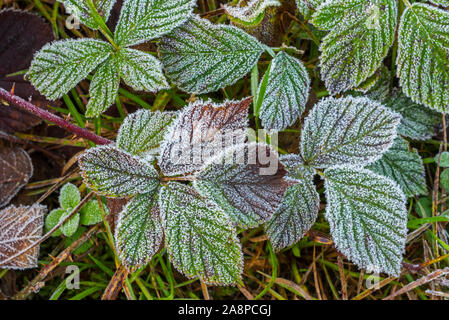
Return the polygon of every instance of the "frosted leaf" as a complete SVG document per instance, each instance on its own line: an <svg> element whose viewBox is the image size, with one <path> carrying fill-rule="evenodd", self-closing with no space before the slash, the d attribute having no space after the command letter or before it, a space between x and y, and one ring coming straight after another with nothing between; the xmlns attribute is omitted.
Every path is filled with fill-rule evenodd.
<svg viewBox="0 0 449 320"><path fill-rule="evenodd" d="M302 133L300 149L306 164L318 168L326 168L340 165L352 167L360 167L373 162L380 158L384 152L390 148L396 135L396 131L401 119L400 115L389 110L378 103L366 98L347 97L338 99L334 98L323 99L314 107L306 119Z"/></svg>
<svg viewBox="0 0 449 320"><path fill-rule="evenodd" d="M64 40L51 43L44 46L34 57L27 75L35 87L44 95L49 99L55 100L61 97L76 86L79 82L87 77L95 68L109 57L114 47L102 41L91 39L78 39L76 40Z"/></svg>
<svg viewBox="0 0 449 320"><path fill-rule="evenodd" d="M168 128L177 114L173 112L163 112L157 111L153 112L143 109L127 116L124 121L119 130L116 143L118 148L134 155L144 156L153 149L157 147L162 141L165 133Z"/></svg>
<svg viewBox="0 0 449 320"><path fill-rule="evenodd" d="M76 207L80 202L81 200L81 196L79 191L77 187L71 183L67 183L61 188L59 198L59 202L62 208L67 209L72 209Z"/></svg>
<svg viewBox="0 0 449 320"><path fill-rule="evenodd" d="M41 238L44 221L44 216L46 212L46 207L41 205L25 206L16 207L12 205L0 211L0 268L11 269L18 269L20 270L32 268L36 268L38 265L39 246L36 246L25 253L9 261L8 259L12 257L28 247Z"/></svg>
<svg viewBox="0 0 449 320"><path fill-rule="evenodd" d="M103 221L100 206L98 202L98 200L90 200L86 205L81 208L80 213L80 224L88 226L97 224ZM108 212L108 207L105 205L103 205L103 210L105 211L105 215L106 215L110 212Z"/></svg>
<svg viewBox="0 0 449 320"><path fill-rule="evenodd" d="M197 175L194 184L195 189L203 196L213 201L227 214L236 225L246 229L255 227L269 220L273 214L279 207L284 196L286 189L293 183L284 179L286 173L285 169L279 161L277 154L267 145L253 143L244 144L229 148L222 153L211 159Z"/></svg>
<svg viewBox="0 0 449 320"><path fill-rule="evenodd" d="M367 80L360 86L354 89L356 91L350 94L357 97L363 96L376 101L383 103L384 101L390 94L391 72L383 65L374 75Z"/></svg>
<svg viewBox="0 0 449 320"><path fill-rule="evenodd" d="M202 168L205 162L214 155L218 154L228 147L242 143L246 140L248 122L247 117L252 98L247 98L240 101L226 101L220 104L216 104L209 101L204 102L199 100L186 106L172 124L168 130L161 145L161 154L159 158L159 165L163 173L170 176L189 173L196 171Z"/></svg>
<svg viewBox="0 0 449 320"><path fill-rule="evenodd" d="M60 229L63 235L67 237L70 237L75 234L78 229L80 221L80 214L78 213L73 216L66 222L62 225ZM70 211L66 211L67 216L69 213L70 215ZM61 218L65 218L66 215L65 215Z"/></svg>
<svg viewBox="0 0 449 320"><path fill-rule="evenodd" d="M192 19L162 38L159 47L162 62L167 75L178 87L187 92L201 94L215 91L226 86L233 84L248 73L258 61L264 49L259 41L236 27L219 24L215 25L207 20L195 15Z"/></svg>
<svg viewBox="0 0 449 320"><path fill-rule="evenodd" d="M312 168L305 165L302 159L299 155L293 154L289 154L280 156L280 161L285 168L287 172L287 178L292 179L295 181L300 180L311 180L315 174L315 170Z"/></svg>
<svg viewBox="0 0 449 320"><path fill-rule="evenodd" d="M280 0L251 0L245 4L243 0L236 6L232 6L226 3L223 7L228 17L234 22L239 23L246 26L250 26L259 24L262 20L264 16L265 10L269 7L280 7L281 5Z"/></svg>
<svg viewBox="0 0 449 320"><path fill-rule="evenodd" d="M53 229L67 213L68 213L66 209L59 208L53 210L46 216L45 221L45 233L46 233ZM62 235L62 233L60 229L59 229L51 235L53 236L51 237L57 237Z"/></svg>
<svg viewBox="0 0 449 320"><path fill-rule="evenodd" d="M313 22L318 28L331 31L323 40L320 47L321 54L320 59L321 76L331 94L336 94L357 87L367 79L380 67L383 60L386 56L394 40L397 22L398 8L396 0L336 0L327 1L319 7L313 17Z"/></svg>
<svg viewBox="0 0 449 320"><path fill-rule="evenodd" d="M114 39L118 45L123 47L136 45L161 36L169 32L173 29L180 25L192 16L193 8L197 2L193 0L125 0L122 9L121 14L115 32Z"/></svg>
<svg viewBox="0 0 449 320"><path fill-rule="evenodd" d="M162 221L165 232L165 243L170 259L176 268L189 278L198 278L207 284L218 285L234 285L240 280L243 269L243 256L235 228L227 215L212 202L199 196L192 187L171 181L168 185L162 187L159 199Z"/></svg>
<svg viewBox="0 0 449 320"><path fill-rule="evenodd" d="M414 3L411 8L407 8L403 14L401 19L398 36L397 72L403 92L417 103L421 103L441 112L449 112L449 12L437 8L426 4L418 3Z"/></svg>
<svg viewBox="0 0 449 320"><path fill-rule="evenodd" d="M384 101L385 106L401 114L402 118L401 123L398 128L398 134L411 138L415 140L426 140L431 138L436 132L438 127L442 121L441 116L438 112L429 109L419 104L415 103L409 98L404 95L400 90L395 90L393 94Z"/></svg>
<svg viewBox="0 0 449 320"><path fill-rule="evenodd" d="M132 271L144 266L150 261L153 256L159 249L163 238L163 234L158 205L158 197L157 193L149 193L138 195L128 203L119 215L115 236L117 248L121 261L128 269Z"/></svg>
<svg viewBox="0 0 449 320"><path fill-rule="evenodd" d="M168 89L169 86L162 71L162 65L156 58L149 54L138 50L128 48L124 48L119 51L120 74L125 83L137 91L141 91L156 92L162 89Z"/></svg>
<svg viewBox="0 0 449 320"><path fill-rule="evenodd" d="M96 192L109 197L124 197L137 194L154 192L159 184L159 178L158 173L151 164L143 159L134 156L126 152L111 146L102 146L90 149L82 154L79 159L79 165L84 181L90 188Z"/></svg>
<svg viewBox="0 0 449 320"><path fill-rule="evenodd" d="M421 158L416 149L411 150L408 142L402 138L398 137L392 147L379 160L367 167L367 169L386 177L398 183L405 195L409 197L416 195L425 195L428 193L426 185L425 174L425 169Z"/></svg>
<svg viewBox="0 0 449 320"><path fill-rule="evenodd" d="M27 152L20 148L1 148L0 153L0 208L6 206L14 197L18 193L22 187L26 185L33 174L33 164Z"/></svg>
<svg viewBox="0 0 449 320"><path fill-rule="evenodd" d="M314 10L315 10L323 3L327 1L325 0L296 0L296 3L299 10L304 16L307 20L308 19L310 18Z"/></svg>
<svg viewBox="0 0 449 320"><path fill-rule="evenodd" d="M109 57L96 71L91 82L89 91L90 97L87 107L86 117L97 117L107 110L115 101L119 89L120 81L120 76L117 63L115 57Z"/></svg>
<svg viewBox="0 0 449 320"><path fill-rule="evenodd" d="M407 213L405 196L397 184L388 179L364 169L351 169L335 168L324 171L327 202L325 217L329 221L331 234L336 248L350 260L361 268L365 268L369 271L385 272L390 275L398 276L401 269L402 255L405 251L405 246L407 231Z"/></svg>
<svg viewBox="0 0 449 320"><path fill-rule="evenodd" d="M87 5L88 1L92 1L93 4L97 10L98 13L106 22L108 19L111 11L116 1L117 0L57 0L61 3L66 7L67 12L79 19L82 23L92 29L99 29L99 25L95 21L92 15L90 14L91 10L88 4Z"/></svg>
<svg viewBox="0 0 449 320"><path fill-rule="evenodd" d="M276 56L272 61L270 69L266 72L268 73L267 85L262 98L261 93L262 82L259 88L258 99L263 99L260 111L260 118L264 127L269 130L276 130L281 131L294 124L305 110L305 107L308 99L310 87L310 79L306 69L301 61L281 51Z"/></svg>
<svg viewBox="0 0 449 320"><path fill-rule="evenodd" d="M449 0L432 0L428 1L434 4L439 5L440 5L444 7L448 7L449 5Z"/></svg>

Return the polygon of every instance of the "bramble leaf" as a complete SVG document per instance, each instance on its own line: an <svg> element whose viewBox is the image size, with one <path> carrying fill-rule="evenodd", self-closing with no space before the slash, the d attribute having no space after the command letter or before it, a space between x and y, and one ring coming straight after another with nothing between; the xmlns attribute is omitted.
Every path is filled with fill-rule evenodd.
<svg viewBox="0 0 449 320"><path fill-rule="evenodd" d="M58 2L62 3L65 7L69 13L78 18L81 22L87 26L92 29L97 29L100 27L91 14L91 11L87 1L92 1L93 5L97 10L98 14L106 21L108 20L110 13L116 1L117 0L58 0Z"/></svg>
<svg viewBox="0 0 449 320"><path fill-rule="evenodd" d="M168 185L162 187L159 199L162 220L165 233L165 244L171 260L176 268L190 278L198 278L207 284L224 285L234 285L240 280L243 269L243 257L240 244L233 225L228 216L212 202L199 196L192 187L171 181Z"/></svg>
<svg viewBox="0 0 449 320"><path fill-rule="evenodd" d="M121 14L115 32L114 39L118 45L123 47L136 45L164 35L184 22L191 17L196 1L192 0L125 0L122 9Z"/></svg>
<svg viewBox="0 0 449 320"><path fill-rule="evenodd" d="M234 22L246 26L253 26L259 24L262 20L265 14L265 10L269 7L280 7L281 5L280 0L251 0L245 4L242 0L237 6L232 6L226 3L223 7L227 16Z"/></svg>
<svg viewBox="0 0 449 320"><path fill-rule="evenodd" d="M79 157L79 166L85 183L94 191L109 197L121 197L130 196L143 193L151 193L159 186L159 174L151 164L143 159L133 156L126 152L110 146L101 146L87 150Z"/></svg>
<svg viewBox="0 0 449 320"><path fill-rule="evenodd" d="M156 191L152 193L138 195L128 203L119 216L115 236L118 252L123 264L130 270L134 270L147 264L159 249L163 238L163 234L158 205L158 195Z"/></svg>
<svg viewBox="0 0 449 320"><path fill-rule="evenodd" d="M105 42L92 39L78 39L74 40L64 40L51 43L44 46L34 57L27 75L35 87L44 95L51 100L55 100L61 97L76 86L79 82L87 77L89 73L109 57L113 50L112 46Z"/></svg>
<svg viewBox="0 0 449 320"><path fill-rule="evenodd" d="M411 7L406 9L402 16L399 28L398 41L397 72L403 92L414 101L422 104L441 112L449 112L449 20L449 12L426 4L418 3L414 3Z"/></svg>
<svg viewBox="0 0 449 320"><path fill-rule="evenodd" d="M60 204L63 209L72 209L74 208L80 203L81 199L81 195L77 187L71 183L67 183L60 189L59 202Z"/></svg>
<svg viewBox="0 0 449 320"><path fill-rule="evenodd" d="M162 38L159 47L162 62L167 75L179 88L187 92L200 94L211 92L232 84L247 74L256 64L264 49L259 41L238 28L221 24L215 25L196 15L184 24Z"/></svg>
<svg viewBox="0 0 449 320"><path fill-rule="evenodd" d="M306 164L318 168L328 168L334 166L360 167L378 160L391 146L396 135L396 131L401 119L400 115L389 110L378 103L365 98L346 97L338 99L334 98L323 99L315 106L306 119L301 139L301 154Z"/></svg>
<svg viewBox="0 0 449 320"><path fill-rule="evenodd" d="M310 88L310 79L306 69L302 62L284 52L279 52L273 60L268 74L267 86L264 92L263 100L260 111L260 118L264 127L269 130L276 130L281 131L294 124L305 110ZM261 87L259 87L259 96L261 91Z"/></svg>
<svg viewBox="0 0 449 320"><path fill-rule="evenodd" d="M94 225L101 222L102 221L102 217L101 210L99 205L98 200L92 200L88 202L87 203L87 204L81 208L80 213L80 224L88 226L93 225ZM105 215L109 214L107 206L103 206L103 210L105 211Z"/></svg>
<svg viewBox="0 0 449 320"><path fill-rule="evenodd" d="M390 275L398 276L401 269L402 256L404 252L407 232L407 214L405 197L397 184L388 179L364 169L351 169L335 168L324 171L327 202L325 216L330 224L331 234L337 249L353 262L361 268L365 268L369 271L384 272Z"/></svg>
<svg viewBox="0 0 449 320"><path fill-rule="evenodd" d="M63 235L67 236L65 237L70 237L75 234L79 226L80 220L80 214L78 213L68 219L68 221L64 223L60 229ZM69 211L66 211L67 216L70 212L70 209Z"/></svg>
<svg viewBox="0 0 449 320"><path fill-rule="evenodd" d="M331 94L337 94L359 86L378 69L393 43L397 24L398 6L396 0L335 0L324 2L318 9L313 17L313 24L321 29L330 31L321 44L320 48L321 54L320 58L321 78L325 81L326 87Z"/></svg>
<svg viewBox="0 0 449 320"><path fill-rule="evenodd" d="M307 20L308 19L310 18L314 10L316 10L321 4L325 2L325 0L296 0L296 3L299 10L304 16Z"/></svg>

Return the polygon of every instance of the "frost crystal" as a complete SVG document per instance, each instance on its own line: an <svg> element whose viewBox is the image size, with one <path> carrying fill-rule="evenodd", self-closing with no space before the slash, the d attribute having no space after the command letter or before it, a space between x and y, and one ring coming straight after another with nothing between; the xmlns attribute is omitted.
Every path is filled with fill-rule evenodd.
<svg viewBox="0 0 449 320"><path fill-rule="evenodd" d="M360 167L373 162L380 158L384 152L390 148L396 135L396 131L401 119L400 115L390 111L378 103L365 98L358 98L349 97L340 99L332 98L322 99L314 108L306 119L301 139L301 153L306 164L318 168L326 168L341 165L351 167Z"/></svg>
<svg viewBox="0 0 449 320"><path fill-rule="evenodd" d="M109 197L123 197L137 194L153 192L159 184L159 178L158 173L151 164L144 160L111 146L102 146L87 150L79 159L79 166L85 183L94 191Z"/></svg>
<svg viewBox="0 0 449 320"><path fill-rule="evenodd" d="M315 170L312 168L305 165L303 160L302 160L301 156L294 154L289 154L280 156L280 161L285 168L287 172L287 177L294 180L311 180L315 174Z"/></svg>
<svg viewBox="0 0 449 320"><path fill-rule="evenodd" d="M245 25L254 25L258 23L263 19L266 8L271 7L277 7L281 6L280 0L251 0L245 5L241 2L236 6L230 6L228 3L223 6L227 15L235 22Z"/></svg>
<svg viewBox="0 0 449 320"><path fill-rule="evenodd" d="M301 61L291 56L284 52L279 52L271 63L271 67L267 72L267 85L264 89L263 97L260 96L263 80L259 88L258 99L263 99L260 111L260 116L264 128L271 130L276 130L281 131L294 124L305 110L310 88L310 79L306 69Z"/></svg>
<svg viewBox="0 0 449 320"><path fill-rule="evenodd" d="M407 214L405 197L397 184L388 179L364 169L349 169L335 168L324 171L327 202L325 217L329 221L331 232L336 248L361 268L365 268L369 271L384 272L390 275L398 276L401 269L402 256L404 252L407 232Z"/></svg>
<svg viewBox="0 0 449 320"><path fill-rule="evenodd" d="M398 38L397 74L400 79L400 84L404 93L415 101L442 112L449 112L449 12L437 8L426 4L418 3L414 3L411 8L406 9L401 19Z"/></svg>
<svg viewBox="0 0 449 320"><path fill-rule="evenodd" d="M309 19L314 10L315 10L323 3L327 1L325 0L296 0L297 7L307 20L308 19Z"/></svg>
<svg viewBox="0 0 449 320"><path fill-rule="evenodd" d="M92 29L98 29L99 27L95 20L90 13L91 10L87 2L91 0L58 0L58 2L63 3L69 13L78 18L81 22L87 26ZM111 11L113 7L116 0L92 0L92 3L96 9L99 15L106 21L108 20Z"/></svg>
<svg viewBox="0 0 449 320"><path fill-rule="evenodd" d="M178 87L187 92L200 94L211 92L232 84L247 74L256 64L264 49L257 39L249 35L236 27L223 25L214 25L207 20L195 15L192 19L162 38L159 47L162 62L167 75Z"/></svg>
<svg viewBox="0 0 449 320"><path fill-rule="evenodd" d="M234 285L240 280L243 269L243 257L240 244L233 226L228 216L213 203L199 196L192 187L171 181L167 186L163 186L160 193L160 203L161 215L165 232L165 244L171 260L177 269L190 278L198 278L208 284L223 285Z"/></svg>

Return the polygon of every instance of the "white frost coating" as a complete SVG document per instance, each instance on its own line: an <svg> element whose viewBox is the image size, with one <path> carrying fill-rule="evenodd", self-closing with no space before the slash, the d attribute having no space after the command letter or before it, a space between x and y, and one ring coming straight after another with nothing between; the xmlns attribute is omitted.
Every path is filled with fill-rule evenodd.
<svg viewBox="0 0 449 320"><path fill-rule="evenodd" d="M81 195L77 187L71 183L67 183L61 188L60 193L59 198L58 198L60 206L65 209L72 209L74 208L80 203L81 199Z"/></svg>
<svg viewBox="0 0 449 320"><path fill-rule="evenodd" d="M396 130L401 120L401 116L389 110L380 104L366 98L347 97L338 99L334 98L323 99L315 106L306 119L302 133L300 149L306 164L316 168L328 168L334 166L362 167L379 159L391 146L397 134Z"/></svg>
<svg viewBox="0 0 449 320"><path fill-rule="evenodd" d="M176 112L163 112L157 111L153 112L143 109L127 116L124 121L119 130L116 142L117 148L130 153L134 155L138 155L144 157L161 143L168 128L177 114Z"/></svg>
<svg viewBox="0 0 449 320"><path fill-rule="evenodd" d="M89 91L90 97L87 107L86 117L96 117L108 109L115 101L119 89L120 81L120 76L117 61L115 56L110 56L103 64L99 66L94 75L91 82Z"/></svg>
<svg viewBox="0 0 449 320"><path fill-rule="evenodd" d="M428 1L434 4L439 5L440 5L444 7L448 7L449 5L449 0L432 0Z"/></svg>
<svg viewBox="0 0 449 320"><path fill-rule="evenodd" d="M119 256L123 264L131 271L133 271L147 264L159 249L163 238L163 234L158 205L158 193L146 194L138 195L130 201L119 215L115 236L116 245Z"/></svg>
<svg viewBox="0 0 449 320"><path fill-rule="evenodd" d="M397 24L398 6L396 0L333 0L327 1L318 8L313 17L313 23L319 28L330 32L323 40L320 47L321 54L320 58L321 78L325 81L326 87L332 95L357 87L367 79L378 69L393 43Z"/></svg>
<svg viewBox="0 0 449 320"><path fill-rule="evenodd" d="M34 57L27 75L34 86L44 95L51 100L55 100L60 98L65 94L76 86L79 82L87 77L95 68L109 57L113 50L111 45L102 41L91 39L77 39L75 40L64 40L51 43L44 46Z"/></svg>
<svg viewBox="0 0 449 320"><path fill-rule="evenodd" d="M7 259L25 249L41 238L44 221L44 216L47 210L45 206L39 205L14 207L14 204L0 211L0 268L21 270L38 267L38 258L40 247L36 246L18 257L6 263Z"/></svg>
<svg viewBox="0 0 449 320"><path fill-rule="evenodd" d="M193 9L196 3L194 0L125 0L122 9L121 14L115 32L114 39L119 46L131 46L139 44L161 36L169 32L173 29L180 25L192 16Z"/></svg>
<svg viewBox="0 0 449 320"><path fill-rule="evenodd" d="M69 13L78 18L81 22L87 26L92 29L98 29L99 25L96 23L94 18L90 14L91 10L87 2L88 0L57 0L65 6ZM111 11L116 1L117 0L92 0L93 4L97 10L98 13L106 22L108 19Z"/></svg>
<svg viewBox="0 0 449 320"><path fill-rule="evenodd" d="M220 104L216 104L209 101L204 102L199 100L190 104L181 111L168 130L160 147L161 151L158 161L160 167L163 173L170 176L195 172L202 168L204 164L210 158L230 146L240 144L245 141L247 135L248 119L247 121L248 109L252 100L250 97L240 101L226 101Z"/></svg>
<svg viewBox="0 0 449 320"><path fill-rule="evenodd" d="M192 187L171 181L167 186L161 188L159 200L162 220L165 233L165 243L170 259L176 268L190 278L198 278L208 284L217 285L235 285L240 280L243 269L243 256L235 228L227 215L223 212L212 202L199 196Z"/></svg>
<svg viewBox="0 0 449 320"><path fill-rule="evenodd" d="M178 87L187 92L201 94L215 91L226 86L231 85L244 76L252 69L259 59L264 49L259 41L238 28L221 24L215 25L207 20L195 15L192 19L162 38L159 47L162 62L167 75Z"/></svg>
<svg viewBox="0 0 449 320"><path fill-rule="evenodd" d="M266 90L265 90L259 116L262 121L262 125L269 130L276 130L281 131L294 124L305 110L305 107L308 99L310 87L310 79L306 69L301 61L281 51L276 56L271 62L271 66L269 70ZM259 92L258 96L260 95L261 87L259 87Z"/></svg>
<svg viewBox="0 0 449 320"><path fill-rule="evenodd" d="M156 92L163 89L168 89L169 86L162 71L162 65L159 60L147 53L138 50L127 48L122 48L118 53L118 57L120 74L126 84L130 86L137 91L141 91Z"/></svg>
<svg viewBox="0 0 449 320"><path fill-rule="evenodd" d="M231 18L235 19L244 23L249 24L255 23L265 12L266 8L271 7L277 7L281 6L280 0L250 0L246 5L242 4L242 0L237 6L230 6L228 3L223 6L227 15L231 16Z"/></svg>
<svg viewBox="0 0 449 320"><path fill-rule="evenodd" d="M361 268L365 268L369 271L384 272L390 275L398 276L401 269L402 256L405 251L405 247L407 232L407 221L406 198L398 185L391 180L364 169L351 169L335 168L324 171L327 202L325 217L329 221L331 232L336 248L349 259Z"/></svg>
<svg viewBox="0 0 449 320"><path fill-rule="evenodd" d="M418 3L414 3L411 8L406 9L401 19L398 36L397 76L400 78L400 84L404 93L418 103L421 103L438 111L446 113L449 111L449 12L426 4Z"/></svg>
<svg viewBox="0 0 449 320"><path fill-rule="evenodd" d="M94 191L109 197L124 197L144 193L153 193L159 184L159 177L158 173L152 165L143 159L132 155L124 151L119 150L112 146L102 146L90 149L81 155L79 159L79 166L85 183Z"/></svg>
<svg viewBox="0 0 449 320"><path fill-rule="evenodd" d="M299 10L304 16L304 17L308 19L310 17L314 10L316 10L323 3L327 1L325 0L296 0L296 3Z"/></svg>
<svg viewBox="0 0 449 320"><path fill-rule="evenodd" d="M425 177L425 169L421 158L416 149L410 149L409 143L402 138L398 137L392 147L379 160L367 167L367 169L386 177L398 183L406 196L411 197L415 195L424 195L428 194Z"/></svg>

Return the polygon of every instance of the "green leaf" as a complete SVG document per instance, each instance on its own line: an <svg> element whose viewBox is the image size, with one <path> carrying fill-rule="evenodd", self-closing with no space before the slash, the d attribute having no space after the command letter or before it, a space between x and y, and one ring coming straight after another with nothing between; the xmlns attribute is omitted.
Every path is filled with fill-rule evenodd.
<svg viewBox="0 0 449 320"><path fill-rule="evenodd" d="M263 19L265 15L265 10L270 7L280 7L281 5L280 0L251 0L244 5L241 0L237 6L232 6L226 3L223 7L227 16L234 22L246 26L254 26L259 24Z"/></svg>
<svg viewBox="0 0 449 320"><path fill-rule="evenodd" d="M308 19L310 18L314 10L316 10L321 4L325 2L325 0L296 0L296 3L299 10L304 16L307 20Z"/></svg>
<svg viewBox="0 0 449 320"><path fill-rule="evenodd" d="M398 183L406 196L411 197L415 195L425 195L428 193L426 185L425 174L425 169L421 158L416 149L411 150L408 142L402 138L398 137L391 148L379 160L367 167L367 169L386 177Z"/></svg>
<svg viewBox="0 0 449 320"><path fill-rule="evenodd" d="M160 194L160 202L161 216L165 232L165 244L171 260L177 269L190 278L198 278L207 284L222 285L234 285L240 280L243 269L243 255L241 251L241 247L234 228L228 216L210 201L199 196L192 187L171 181L168 185L162 187Z"/></svg>
<svg viewBox="0 0 449 320"><path fill-rule="evenodd" d="M440 185L447 191L449 191L449 169L445 169L440 175Z"/></svg>
<svg viewBox="0 0 449 320"><path fill-rule="evenodd" d="M405 247L407 231L407 214L405 197L397 184L388 179L364 169L349 169L335 168L324 171L327 202L325 216L330 224L331 232L336 248L350 260L361 268L365 268L369 271L384 272L390 275L398 276L401 269L402 255L405 251Z"/></svg>
<svg viewBox="0 0 449 320"><path fill-rule="evenodd" d="M325 2L318 9L313 18L313 22L318 28L331 31L323 40L320 47L321 54L320 58L321 76L331 94L336 94L359 86L378 69L393 43L397 24L398 6L396 0L335 0Z"/></svg>
<svg viewBox="0 0 449 320"><path fill-rule="evenodd" d="M432 0L428 1L434 4L439 5L440 5L444 7L448 7L449 5L449 0Z"/></svg>
<svg viewBox="0 0 449 320"><path fill-rule="evenodd" d="M259 92L258 96L262 95L261 90L265 89L260 111L260 117L262 121L262 125L269 130L276 130L281 131L294 124L305 110L305 107L308 99L310 87L310 79L306 69L301 61L281 51L276 56L273 60L270 68L267 72L269 73L268 80L266 88L259 88Z"/></svg>
<svg viewBox="0 0 449 320"><path fill-rule="evenodd" d="M156 148L162 141L167 129L170 125L177 114L173 112L159 112L161 111L152 112L148 110L140 110L127 116L120 128L119 131L116 143L118 148L134 155L145 156L145 154L152 152L152 149Z"/></svg>
<svg viewBox="0 0 449 320"><path fill-rule="evenodd" d="M449 167L449 152L442 152L440 157L440 154L437 154L434 158L435 163L439 163L440 167L446 168Z"/></svg>
<svg viewBox="0 0 449 320"><path fill-rule="evenodd" d="M66 209L59 208L51 211L47 216L45 220L45 232L47 233L57 225L61 219L66 213ZM52 234L52 237L57 237L63 234L60 230L59 230Z"/></svg>
<svg viewBox="0 0 449 320"><path fill-rule="evenodd" d="M257 39L247 34L243 31L235 27L220 24L216 26L207 20L195 15L192 19L162 38L159 47L162 62L167 75L178 87L187 92L201 94L215 91L226 86L233 84L248 73L258 61L264 49Z"/></svg>
<svg viewBox="0 0 449 320"><path fill-rule="evenodd" d="M63 209L72 209L76 207L80 202L81 200L81 196L79 191L77 187L74 185L70 183L66 183L60 190L59 201L60 204Z"/></svg>
<svg viewBox="0 0 449 320"><path fill-rule="evenodd" d="M163 234L158 205L158 194L156 192L138 195L128 203L119 215L115 236L118 253L123 264L130 270L135 270L147 264L159 249L163 238Z"/></svg>
<svg viewBox="0 0 449 320"><path fill-rule="evenodd" d="M107 110L115 101L118 91L120 83L120 76L117 63L115 57L111 57L103 63L96 71L92 79L89 91L90 97L87 107L86 117L97 117Z"/></svg>
<svg viewBox="0 0 449 320"><path fill-rule="evenodd" d="M407 8L402 16L399 29L398 41L397 72L403 92L414 101L425 105L441 112L449 112L449 34L448 30L449 26L449 12L437 8L426 4L418 3L414 3L411 8Z"/></svg>
<svg viewBox="0 0 449 320"><path fill-rule="evenodd" d="M90 188L96 192L109 197L124 197L144 193L151 193L159 186L159 177L158 173L150 163L143 159L131 155L114 147L108 146L101 146L90 149L81 155L79 159L79 165L84 181Z"/></svg>
<svg viewBox="0 0 449 320"><path fill-rule="evenodd" d="M164 35L183 23L192 16L193 8L197 2L193 0L127 0L123 3L121 14L115 32L114 39L118 45L123 47L136 45Z"/></svg>
<svg viewBox="0 0 449 320"><path fill-rule="evenodd" d="M78 18L81 22L87 26L92 29L98 29L100 26L96 22L94 18L91 14L90 8L87 1L92 1L92 2L98 13L106 22L110 15L110 13L116 1L116 0L57 0L61 3L66 7L67 12Z"/></svg>
<svg viewBox="0 0 449 320"><path fill-rule="evenodd" d="M102 222L102 217L101 210L99 205L98 200L90 200L80 211L80 223L87 226L94 225L99 223ZM107 206L103 206L106 215L108 214L108 210Z"/></svg>
<svg viewBox="0 0 449 320"><path fill-rule="evenodd" d="M64 223L60 229L63 235L67 236L65 237L70 237L75 234L79 226L80 219L80 215L81 214L77 213L66 222ZM71 211L66 211L67 214L71 213L69 212ZM62 216L65 217L65 216L66 215Z"/></svg>
<svg viewBox="0 0 449 320"><path fill-rule="evenodd" d="M58 99L75 87L80 81L84 79L99 65L109 57L114 47L102 41L91 39L83 39L71 40L73 39L54 42L46 45L35 55L27 75L33 84L43 95L52 100Z"/></svg>
<svg viewBox="0 0 449 320"><path fill-rule="evenodd" d="M156 58L149 54L135 49L124 48L119 50L119 63L120 73L125 83L137 91L141 91L156 92L162 89L168 89L169 86L162 71L162 65Z"/></svg>
<svg viewBox="0 0 449 320"><path fill-rule="evenodd" d="M396 130L401 120L401 116L389 110L378 103L366 98L347 97L338 99L334 98L323 99L314 107L306 119L301 139L301 154L306 164L318 168L328 168L334 166L360 167L378 160L391 146L396 136Z"/></svg>

